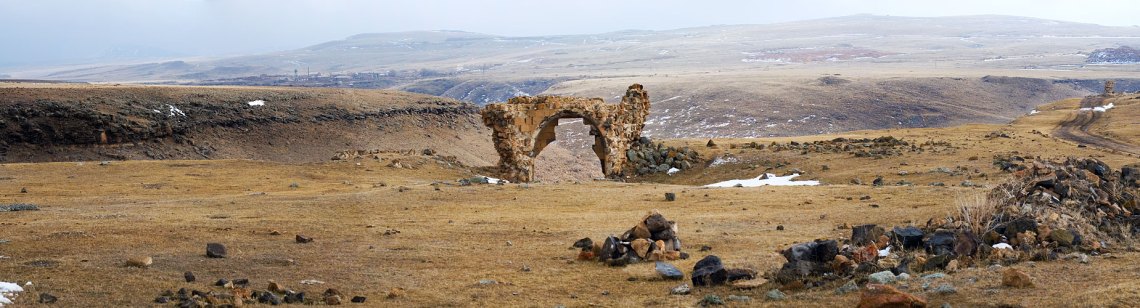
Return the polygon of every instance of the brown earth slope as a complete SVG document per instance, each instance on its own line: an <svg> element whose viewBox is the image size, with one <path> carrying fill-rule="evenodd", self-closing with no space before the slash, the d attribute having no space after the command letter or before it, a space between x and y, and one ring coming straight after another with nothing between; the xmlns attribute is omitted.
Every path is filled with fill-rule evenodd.
<svg viewBox="0 0 1140 308"><path fill-rule="evenodd" d="M395 91L297 88L118 86L102 85L0 83L0 162L31 162L132 159L213 159L232 158L294 162L313 162L329 160L335 152L358 149L415 150L433 149L442 155L452 155L468 165L491 165L497 159L490 145L490 135L479 119L477 107L450 99Z"/></svg>

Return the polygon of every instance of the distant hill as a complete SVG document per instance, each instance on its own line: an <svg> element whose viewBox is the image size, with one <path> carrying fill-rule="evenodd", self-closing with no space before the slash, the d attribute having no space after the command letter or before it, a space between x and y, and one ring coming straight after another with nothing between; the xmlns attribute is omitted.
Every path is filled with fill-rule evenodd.
<svg viewBox="0 0 1140 308"><path fill-rule="evenodd" d="M705 71L734 71L777 68L807 64L825 66L846 63L882 64L943 62L947 65L962 65L983 68L1053 67L1082 64L1087 53L1095 49L1140 43L1140 29L995 15L928 18L858 15L844 17L774 24L713 26L662 31L627 31L587 35L512 37L455 31L429 31L363 34L295 50L259 55L193 62L191 67L167 67L144 65L86 68L56 72L44 77L98 81L121 80L201 80L265 74L293 74L294 70L326 73L420 71L432 75L475 79L521 77L617 76L631 74L674 73Z"/></svg>

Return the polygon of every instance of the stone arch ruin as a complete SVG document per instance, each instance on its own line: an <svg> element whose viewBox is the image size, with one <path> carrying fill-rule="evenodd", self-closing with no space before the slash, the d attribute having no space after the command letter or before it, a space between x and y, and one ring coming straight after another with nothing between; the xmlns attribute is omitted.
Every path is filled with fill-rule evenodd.
<svg viewBox="0 0 1140 308"><path fill-rule="evenodd" d="M559 118L582 118L584 125L590 126L590 133L595 139L593 149L601 164L603 174L610 178L621 177L628 170L632 169L625 153L640 137L650 106L647 93L640 84L634 84L629 87L620 104L606 104L600 97L591 99L571 97L547 96L511 98L508 102L488 105L481 112L484 124L493 129L493 140L500 158L498 166L500 173L505 179L518 182L529 182L534 180L535 159L548 144L556 140L555 131Z"/></svg>

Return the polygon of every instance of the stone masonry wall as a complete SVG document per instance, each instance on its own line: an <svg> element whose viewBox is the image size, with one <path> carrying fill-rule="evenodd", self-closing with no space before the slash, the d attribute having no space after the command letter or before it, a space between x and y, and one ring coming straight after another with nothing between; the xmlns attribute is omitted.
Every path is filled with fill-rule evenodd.
<svg viewBox="0 0 1140 308"><path fill-rule="evenodd" d="M498 167L502 177L510 181L529 182L534 180L534 160L546 145L555 140L555 128L561 118L582 118L584 125L591 125L590 134L595 137L594 152L598 155L604 175L614 179L634 171L624 153L640 138L650 105L647 93L640 84L634 84L629 87L620 104L606 104L601 98L583 98L550 96L528 97L515 97L504 103L486 105L482 112L484 124L493 129L493 138L500 160Z"/></svg>

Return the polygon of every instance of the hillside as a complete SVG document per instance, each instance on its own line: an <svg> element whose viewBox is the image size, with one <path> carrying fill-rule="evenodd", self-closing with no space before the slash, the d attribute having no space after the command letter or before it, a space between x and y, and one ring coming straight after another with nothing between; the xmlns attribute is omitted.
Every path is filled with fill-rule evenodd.
<svg viewBox="0 0 1140 308"><path fill-rule="evenodd" d="M370 90L225 87L187 87L57 84L0 83L0 136L0 162L30 162L141 159L221 159L232 158L292 162L317 162L329 160L335 153L347 150L411 150L417 152L429 149L471 165L490 165L497 159L491 146L489 130L483 127L475 106L449 99L395 91Z"/></svg>

